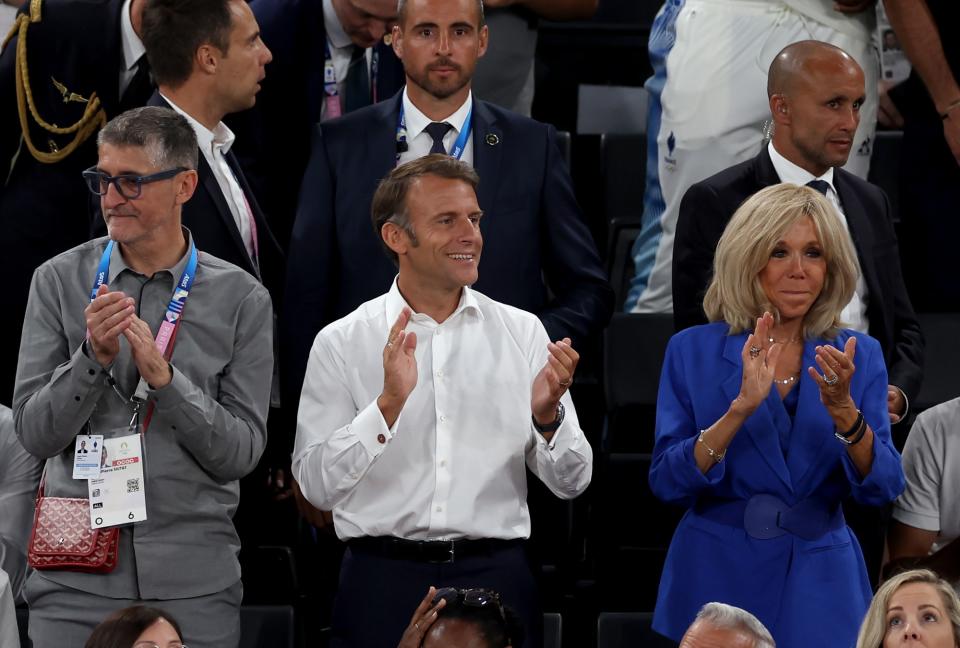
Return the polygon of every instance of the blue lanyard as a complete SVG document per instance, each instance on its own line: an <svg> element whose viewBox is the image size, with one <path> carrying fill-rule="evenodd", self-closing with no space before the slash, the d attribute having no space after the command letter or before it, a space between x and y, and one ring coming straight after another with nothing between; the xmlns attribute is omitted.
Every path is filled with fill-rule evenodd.
<svg viewBox="0 0 960 648"><path fill-rule="evenodd" d="M198 260L198 253L192 238L190 244L190 257L186 266L168 305L164 320L174 325L182 313L195 277ZM106 282L108 276L111 256L116 242L110 239L100 260L90 296L91 302L95 299L100 286Z"/></svg>
<svg viewBox="0 0 960 648"><path fill-rule="evenodd" d="M452 149L448 154L458 160L461 158L471 133L472 119L472 105ZM397 146L396 163L400 163L401 152L407 150L407 133L404 107L402 98L401 97L400 107L396 137Z"/></svg>

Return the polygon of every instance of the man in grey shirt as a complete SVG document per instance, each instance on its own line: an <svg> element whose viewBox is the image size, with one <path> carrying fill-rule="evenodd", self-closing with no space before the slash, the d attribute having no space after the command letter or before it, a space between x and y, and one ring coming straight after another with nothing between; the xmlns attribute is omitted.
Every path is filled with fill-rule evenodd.
<svg viewBox="0 0 960 648"><path fill-rule="evenodd" d="M230 518L238 503L238 479L253 470L264 448L272 366L272 318L269 294L256 279L236 266L200 252L186 298L181 294L193 262L193 237L181 225L181 208L196 190L197 141L188 121L167 108L145 107L126 112L110 122L98 135L98 166L84 174L90 190L99 195L113 250L106 239L93 239L40 265L33 278L22 337L14 400L15 432L30 453L46 459L45 495L87 498L87 481L71 479L77 434L103 434L107 439L126 435L135 406L131 398L141 385L147 399L139 410L140 424L153 411L143 437L146 520L121 527L118 563L113 572L101 574L60 571L35 572L27 581L25 596L30 606L30 635L36 648L82 645L95 625L112 611L143 600L164 609L180 620L185 638L192 648L236 646L239 638L240 572L237 557L239 542ZM163 320L179 320L172 357L165 360L153 338ZM165 316L178 298L184 306L178 319ZM102 271L102 282L91 299L91 282L96 287Z"/></svg>

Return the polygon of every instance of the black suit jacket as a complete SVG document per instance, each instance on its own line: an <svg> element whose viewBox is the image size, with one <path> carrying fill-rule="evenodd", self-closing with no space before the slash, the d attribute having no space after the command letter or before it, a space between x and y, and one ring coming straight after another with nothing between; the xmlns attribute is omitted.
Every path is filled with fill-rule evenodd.
<svg viewBox="0 0 960 648"><path fill-rule="evenodd" d="M193 197L182 207L182 224L189 228L199 249L234 264L260 279L271 294L275 309L279 309L283 288L284 256L234 154L231 150L225 157L247 199L255 220L259 253L258 264L254 263L247 251L226 200L216 179L202 152L198 156L198 185ZM170 107L157 90L147 105Z"/></svg>
<svg viewBox="0 0 960 648"><path fill-rule="evenodd" d="M21 142L22 131L16 89L16 58L19 35L8 42L0 55L0 165L3 185L0 189L0 229L3 233L0 267L7 287L4 303L6 316L16 337L0 351L0 402L10 404L18 354L18 344L32 271L46 260L89 239L89 194L80 173L97 162L96 138L99 122L92 130L88 138L60 161L47 163L36 160ZM40 119L63 128L76 123L95 99L99 101L104 122L118 114L119 78L122 60L120 16L123 0L44 0L40 7L40 21L29 24L26 49L31 94ZM40 127L28 111L27 131L37 148L46 153L66 150L75 134L55 135ZM30 15L29 1L20 10Z"/></svg>
<svg viewBox="0 0 960 648"><path fill-rule="evenodd" d="M834 172L834 184L844 211L868 291L867 313L870 334L880 342L888 369L890 383L899 387L911 400L918 394L922 379L924 339L902 278L897 240L893 227L889 200L881 189L837 167ZM781 182L765 147L756 158L729 168L690 187L682 199L673 249L673 298L675 326L678 330L707 322L702 307L703 297L712 275L714 252L726 225L738 207L750 196L765 187Z"/></svg>
<svg viewBox="0 0 960 648"><path fill-rule="evenodd" d="M473 117L474 166L480 177L478 198L485 215L481 223L484 244L476 289L497 300L539 315L552 340L570 335L576 346L605 328L613 309L613 297L583 215L575 199L569 174L560 153L554 128L475 99ZM397 270L385 253L370 221L371 199L380 180L394 167L396 159L396 132L401 95L318 126L305 177L288 257L287 301L281 319L281 378L286 398L298 398L312 341L322 327L389 289Z"/></svg>
<svg viewBox="0 0 960 648"><path fill-rule="evenodd" d="M285 250L296 211L298 190L310 155L310 142L314 126L320 122L324 96L325 29L322 0L251 0L250 6L258 22L263 40L273 54L254 108L229 117L227 121L238 136L236 150L242 165L274 227L274 232ZM405 78L402 66L390 47L381 42L375 46L379 57L376 94L380 100L390 98L403 86Z"/></svg>

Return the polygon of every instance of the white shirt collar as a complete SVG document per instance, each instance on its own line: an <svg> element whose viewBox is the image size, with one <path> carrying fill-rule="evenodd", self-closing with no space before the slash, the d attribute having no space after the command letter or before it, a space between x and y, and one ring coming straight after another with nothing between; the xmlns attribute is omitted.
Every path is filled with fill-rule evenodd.
<svg viewBox="0 0 960 648"><path fill-rule="evenodd" d="M387 324L392 327L404 308L409 307L413 311L400 292L398 286L398 275L394 280L392 286L388 292L384 304ZM454 319L461 313L469 310L475 313L479 319L483 320L483 314L475 294L470 288L465 286L462 291L459 303L456 309L446 321L448 322ZM422 325L433 326L438 325L431 317L414 312L410 320Z"/></svg>
<svg viewBox="0 0 960 648"><path fill-rule="evenodd" d="M214 130L210 130L179 107L168 97L160 93L164 100L178 113L187 119L196 134L199 148L206 153L215 153L218 147L224 155L229 151L235 139L235 135L222 121L218 123Z"/></svg>
<svg viewBox="0 0 960 648"><path fill-rule="evenodd" d="M133 27L130 15L132 0L125 0L121 9L121 36L124 70L131 70L145 53L145 49L141 40L137 35Z"/></svg>
<svg viewBox="0 0 960 648"><path fill-rule="evenodd" d="M412 140L421 134L426 127L433 121L417 108L409 98L407 89L405 86L402 98L408 140ZM450 124L458 135L461 131L472 106L472 91L470 91L465 101L458 110L448 117L439 121Z"/></svg>
<svg viewBox="0 0 960 648"><path fill-rule="evenodd" d="M830 167L823 175L818 177L787 159L778 152L771 141L768 145L768 150L772 163L781 181L782 182L794 184L801 186L808 184L811 180L822 180L828 183L832 192L836 195L836 190L833 183L834 175L834 168Z"/></svg>
<svg viewBox="0 0 960 648"><path fill-rule="evenodd" d="M336 13L331 0L323 0L323 11L326 36L332 48L342 49L352 44L352 40L343 28L338 15Z"/></svg>

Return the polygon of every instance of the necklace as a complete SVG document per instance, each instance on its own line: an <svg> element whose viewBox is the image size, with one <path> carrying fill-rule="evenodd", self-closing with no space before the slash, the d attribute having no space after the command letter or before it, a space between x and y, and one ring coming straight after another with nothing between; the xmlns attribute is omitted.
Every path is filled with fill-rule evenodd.
<svg viewBox="0 0 960 648"><path fill-rule="evenodd" d="M799 343L803 341L803 337L796 337L783 341L775 340L772 336L768 337L768 342L772 344L775 343L780 343L785 345L788 344L792 344Z"/></svg>
<svg viewBox="0 0 960 648"><path fill-rule="evenodd" d="M773 381L774 383L782 385L788 385L797 381L800 375L799 372L795 374L783 379L778 379L774 378Z"/></svg>

